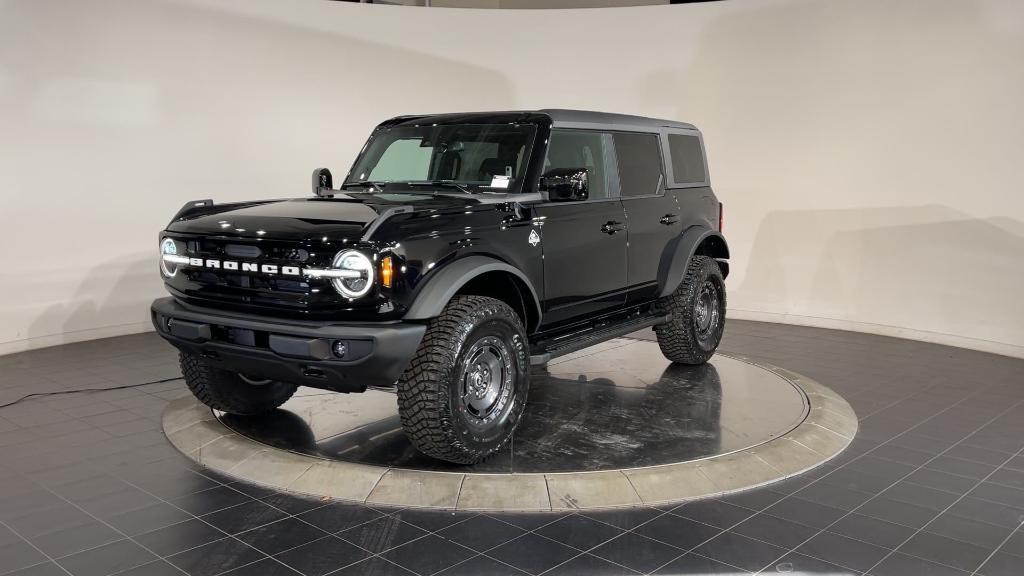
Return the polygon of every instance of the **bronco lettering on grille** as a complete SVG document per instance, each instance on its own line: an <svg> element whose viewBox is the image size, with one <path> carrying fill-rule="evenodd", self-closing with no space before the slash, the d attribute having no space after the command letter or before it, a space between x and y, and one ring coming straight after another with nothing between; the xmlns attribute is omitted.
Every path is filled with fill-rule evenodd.
<svg viewBox="0 0 1024 576"><path fill-rule="evenodd" d="M358 278L363 277L365 273L361 271L345 269L302 268L295 266L286 266L274 264L261 264L252 262L228 261L181 256L172 254L164 254L162 257L165 262L181 266L258 273L270 275L303 276L314 278Z"/></svg>
<svg viewBox="0 0 1024 576"><path fill-rule="evenodd" d="M281 266L274 264L262 264L250 262L226 261L215 259L192 258L172 255L164 255L162 259L174 264L203 268L259 273L272 275L279 274L291 276L303 276L303 270L295 266ZM312 274L307 275L315 275L315 271L311 270Z"/></svg>

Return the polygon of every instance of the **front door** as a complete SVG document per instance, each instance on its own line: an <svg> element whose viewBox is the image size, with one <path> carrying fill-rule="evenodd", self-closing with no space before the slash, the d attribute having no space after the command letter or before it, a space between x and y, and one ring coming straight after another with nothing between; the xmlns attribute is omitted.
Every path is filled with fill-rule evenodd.
<svg viewBox="0 0 1024 576"><path fill-rule="evenodd" d="M544 289L545 309L543 323L545 328L582 319L622 305L625 301L627 261L627 237L625 216L618 192L618 176L615 167L613 142L610 134L592 131L572 130L552 130L544 171L556 168L587 168L589 181L589 197L587 201L551 202L536 206L537 215L543 218L542 233L544 265Z"/></svg>

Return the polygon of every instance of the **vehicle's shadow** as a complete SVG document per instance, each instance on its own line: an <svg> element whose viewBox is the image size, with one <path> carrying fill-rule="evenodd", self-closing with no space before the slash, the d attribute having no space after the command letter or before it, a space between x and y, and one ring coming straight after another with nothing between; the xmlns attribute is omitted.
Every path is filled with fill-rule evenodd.
<svg viewBox="0 0 1024 576"><path fill-rule="evenodd" d="M243 435L260 441L272 447L308 454L317 454L318 450L315 436L312 430L300 416L288 410L278 409L267 414L256 417L240 416L229 414L219 414L219 418L224 424Z"/></svg>

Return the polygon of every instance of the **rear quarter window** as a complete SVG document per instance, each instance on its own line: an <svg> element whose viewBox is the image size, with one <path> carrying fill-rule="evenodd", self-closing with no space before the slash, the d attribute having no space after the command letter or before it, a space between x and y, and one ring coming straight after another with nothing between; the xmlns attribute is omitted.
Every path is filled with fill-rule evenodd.
<svg viewBox="0 0 1024 576"><path fill-rule="evenodd" d="M670 157L674 182L678 184L690 184L703 183L707 181L700 139L696 135L676 134L669 134L668 138Z"/></svg>

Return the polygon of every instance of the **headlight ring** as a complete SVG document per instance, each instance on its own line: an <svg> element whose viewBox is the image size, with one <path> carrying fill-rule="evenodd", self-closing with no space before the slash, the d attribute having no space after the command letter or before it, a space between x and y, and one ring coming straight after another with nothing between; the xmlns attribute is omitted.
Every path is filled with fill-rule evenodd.
<svg viewBox="0 0 1024 576"><path fill-rule="evenodd" d="M165 277L170 278L175 276L178 270L178 266L174 261L177 254L177 244L172 238L165 238L161 241L160 248L161 259L160 264L161 272Z"/></svg>
<svg viewBox="0 0 1024 576"><path fill-rule="evenodd" d="M352 249L339 252L332 261L332 268L343 271L357 272L358 276L332 278L331 282L336 291L348 298L352 299L361 297L367 294L373 286L375 274L373 264L370 258L361 252Z"/></svg>

